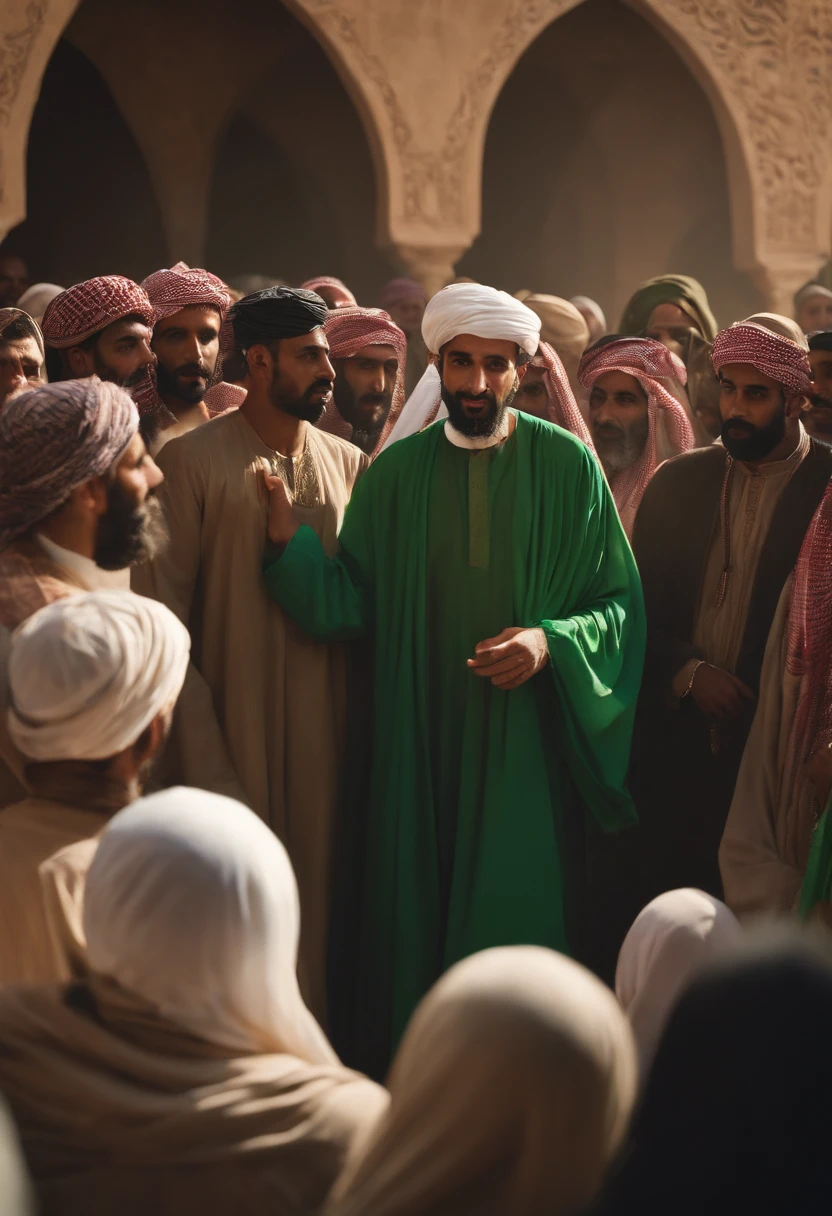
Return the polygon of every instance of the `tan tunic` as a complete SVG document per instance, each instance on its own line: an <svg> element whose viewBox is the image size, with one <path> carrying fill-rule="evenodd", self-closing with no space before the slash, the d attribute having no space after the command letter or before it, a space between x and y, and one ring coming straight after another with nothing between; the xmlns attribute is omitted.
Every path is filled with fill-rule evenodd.
<svg viewBox="0 0 832 1216"><path fill-rule="evenodd" d="M724 559L721 529L717 529L709 552L695 624L693 641L709 664L730 672L735 671L746 628L752 594L760 556L781 496L810 449L809 435L801 428L800 442L794 452L785 460L759 465L755 471L738 462L734 466L729 513L731 544L731 566L726 596L720 609L716 606ZM674 678L672 692L679 697L686 689L696 660L691 660Z"/></svg>
<svg viewBox="0 0 832 1216"><path fill-rule="evenodd" d="M259 438L242 413L237 410L166 444L158 457L166 479L160 491L170 530L170 546L147 570L137 572L133 587L166 603L192 631L194 663L210 689L216 717L247 801L285 843L298 879L303 917L300 973L312 1011L322 1019L333 817L340 790L346 719L345 653L342 646L312 641L268 596L261 576L266 539L267 504L261 470L275 467L274 454ZM329 554L336 552L338 533L352 488L369 461L358 448L312 427L305 428L318 482L321 505L295 508L297 518L315 528ZM198 725L181 721L183 739Z"/></svg>
<svg viewBox="0 0 832 1216"><path fill-rule="evenodd" d="M0 811L0 985L26 983L50 983L67 979L73 970L63 948L64 934L53 931L39 871L59 850L96 836L108 821L111 811L86 809L34 796ZM75 904L80 902L80 888L76 887Z"/></svg>
<svg viewBox="0 0 832 1216"><path fill-rule="evenodd" d="M769 637L761 678L760 700L743 757L719 855L726 902L739 917L768 911L789 912L795 905L802 884L816 820L811 785L805 782L795 803L794 789L787 764L790 734L799 698L800 678L787 671L788 618L792 587L790 579L782 594Z"/></svg>

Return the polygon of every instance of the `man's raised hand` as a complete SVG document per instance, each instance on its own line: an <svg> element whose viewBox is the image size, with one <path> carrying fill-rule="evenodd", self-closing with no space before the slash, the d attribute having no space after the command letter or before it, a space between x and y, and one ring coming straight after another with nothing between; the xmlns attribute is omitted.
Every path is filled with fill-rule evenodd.
<svg viewBox="0 0 832 1216"><path fill-rule="evenodd" d="M276 546L286 546L291 540L300 527L294 515L292 503L282 479L263 469L262 473L269 500L268 519L268 536L271 543Z"/></svg>

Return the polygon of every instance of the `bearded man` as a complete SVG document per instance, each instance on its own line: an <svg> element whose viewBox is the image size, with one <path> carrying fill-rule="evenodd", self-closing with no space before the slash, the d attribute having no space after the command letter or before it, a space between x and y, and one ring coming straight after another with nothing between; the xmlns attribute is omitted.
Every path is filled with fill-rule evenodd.
<svg viewBox="0 0 832 1216"><path fill-rule="evenodd" d="M10 307L0 310L0 411L11 398L40 385L44 382L44 369L45 353L43 337L39 326L29 314L18 308Z"/></svg>
<svg viewBox="0 0 832 1216"><path fill-rule="evenodd" d="M353 443L369 456L373 455L401 412L404 400L404 373L407 351L407 342L404 334L383 310L355 306L331 310L324 327L335 372L334 400L317 426Z"/></svg>
<svg viewBox="0 0 832 1216"><path fill-rule="evenodd" d="M722 896L718 852L756 702L765 647L781 592L796 562L806 532L832 474L832 450L808 436L799 420L812 390L807 352L797 343L756 323L742 322L722 331L715 340L712 359L721 387L722 443L679 456L659 469L645 493L635 524L633 544L644 583L648 622L648 654L633 750L632 784L643 832L641 864L649 880L639 902L671 887L694 886Z"/></svg>
<svg viewBox="0 0 832 1216"><path fill-rule="evenodd" d="M589 422L592 439L604 469L626 533L630 537L640 502L655 471L664 460L693 448L696 441L684 409L663 382L668 379L684 385L687 375L681 360L660 343L651 339L611 336L600 340L585 353L578 370L579 379L589 394Z"/></svg>
<svg viewBox="0 0 832 1216"><path fill-rule="evenodd" d="M152 348L157 360L148 382L134 393L142 421L142 431L155 455L164 443L209 421L211 414L205 401L209 388L221 379L220 329L230 302L230 296L221 280L209 272L180 262L173 267L157 271L141 283L155 312Z"/></svg>
<svg viewBox="0 0 832 1216"><path fill-rule="evenodd" d="M333 558L273 478L265 579L268 591L303 630L320 639L375 636L375 703L372 771L363 868L342 918L351 918L349 990L340 994L342 1039L354 1061L378 1073L418 1000L448 965L473 952L497 944L536 943L564 950L578 947L581 918L580 874L587 820L611 832L633 820L632 806L623 786L643 654L644 622L638 574L600 468L585 444L555 426L509 409L527 360L539 349L540 318L511 296L479 284L458 284L439 291L424 311L423 334L434 361L423 380L421 414L439 394L448 417L390 446L370 467L350 503Z"/></svg>
<svg viewBox="0 0 832 1216"><path fill-rule="evenodd" d="M155 359L151 346L154 310L144 290L137 283L121 276L103 276L77 284L56 296L48 305L43 316L41 327L47 348L57 354L60 366L59 374L54 375L50 364L50 379L78 379L93 375L126 389L134 389L145 383Z"/></svg>
<svg viewBox="0 0 832 1216"><path fill-rule="evenodd" d="M334 376L323 326L329 312L319 295L300 289L277 287L260 290L234 304L227 317L237 356L247 365L247 396L240 408L165 445L158 459L167 479L160 494L170 529L170 544L134 582L135 587L167 604L192 631L192 659L211 691L213 710L247 801L286 844L297 876L304 913L300 968L306 990L318 1014L323 1011L332 827L342 783L342 763L347 716L344 647L308 638L268 596L261 577L266 535L265 471L281 479L317 543L332 555L349 496L368 460L357 447L313 427L331 403Z"/></svg>
<svg viewBox="0 0 832 1216"><path fill-rule="evenodd" d="M10 633L40 607L78 591L128 586L127 567L154 554L164 537L160 511L152 493L163 478L139 437L137 408L125 392L114 385L91 378L45 386L11 399L0 415L0 668L4 673ZM23 795L23 761L7 739L4 714L0 718L0 806Z"/></svg>

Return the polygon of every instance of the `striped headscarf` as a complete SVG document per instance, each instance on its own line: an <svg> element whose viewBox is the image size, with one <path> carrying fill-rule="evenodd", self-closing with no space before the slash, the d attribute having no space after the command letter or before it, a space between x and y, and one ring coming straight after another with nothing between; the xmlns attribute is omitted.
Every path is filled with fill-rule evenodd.
<svg viewBox="0 0 832 1216"><path fill-rule="evenodd" d="M712 354L712 360L715 371L729 364L749 364L794 393L808 395L812 390L810 365L805 347L761 325L748 321L736 323L720 332L715 339Z"/></svg>
<svg viewBox="0 0 832 1216"><path fill-rule="evenodd" d="M129 395L116 385L91 377L46 385L11 399L0 415L0 552L62 506L77 486L107 470L122 453L138 430L138 412Z"/></svg>

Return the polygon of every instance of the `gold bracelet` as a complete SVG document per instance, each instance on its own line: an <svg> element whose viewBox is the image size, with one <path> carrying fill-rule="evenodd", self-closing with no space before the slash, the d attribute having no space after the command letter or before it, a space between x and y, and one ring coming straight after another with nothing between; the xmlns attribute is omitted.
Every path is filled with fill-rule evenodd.
<svg viewBox="0 0 832 1216"><path fill-rule="evenodd" d="M681 696L680 701L688 697L691 693L695 677L699 669L706 661L704 660L699 660L694 667L690 679L688 686Z"/></svg>

